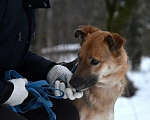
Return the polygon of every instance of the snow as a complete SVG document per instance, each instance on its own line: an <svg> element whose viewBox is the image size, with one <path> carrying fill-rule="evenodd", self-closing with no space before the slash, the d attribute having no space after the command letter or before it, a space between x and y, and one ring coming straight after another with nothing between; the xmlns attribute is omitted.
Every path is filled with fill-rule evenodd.
<svg viewBox="0 0 150 120"><path fill-rule="evenodd" d="M69 52L74 51L78 51L80 48L80 44L78 43L74 44L62 44L52 47L43 48L41 51L43 54L51 52L60 52L61 51L62 52L71 51Z"/></svg>
<svg viewBox="0 0 150 120"><path fill-rule="evenodd" d="M127 73L128 77L132 80L134 84L138 89L138 92L137 90L136 95L130 98L121 97L116 101L115 108L115 120L150 120L150 86L150 58L146 57L142 57L142 61L140 66L140 70L136 72L132 71L129 70Z"/></svg>
<svg viewBox="0 0 150 120"><path fill-rule="evenodd" d="M72 61L77 58L77 55L80 48L80 44L78 43L74 44L61 44L56 46L43 48L41 51L41 52L46 59L49 59L58 63L61 62L68 62Z"/></svg>

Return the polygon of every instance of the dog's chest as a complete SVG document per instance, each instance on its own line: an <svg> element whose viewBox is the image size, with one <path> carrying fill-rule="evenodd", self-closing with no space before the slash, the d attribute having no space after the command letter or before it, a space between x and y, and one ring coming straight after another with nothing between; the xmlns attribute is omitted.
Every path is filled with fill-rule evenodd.
<svg viewBox="0 0 150 120"><path fill-rule="evenodd" d="M82 115L80 116L80 120L114 120L114 118L113 114L108 116L98 115L92 115L94 116L88 115Z"/></svg>
<svg viewBox="0 0 150 120"><path fill-rule="evenodd" d="M102 113L96 113L92 111L88 112L83 111L85 112L81 111L80 114L80 120L114 120L114 116L113 112L109 111L111 112L104 113L106 112Z"/></svg>

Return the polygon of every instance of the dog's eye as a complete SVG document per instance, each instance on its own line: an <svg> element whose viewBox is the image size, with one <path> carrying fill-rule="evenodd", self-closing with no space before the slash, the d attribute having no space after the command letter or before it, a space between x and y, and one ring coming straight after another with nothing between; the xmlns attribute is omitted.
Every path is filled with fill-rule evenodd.
<svg viewBox="0 0 150 120"><path fill-rule="evenodd" d="M96 65L99 64L100 61L96 60L92 58L88 59L90 60L90 64L92 65Z"/></svg>

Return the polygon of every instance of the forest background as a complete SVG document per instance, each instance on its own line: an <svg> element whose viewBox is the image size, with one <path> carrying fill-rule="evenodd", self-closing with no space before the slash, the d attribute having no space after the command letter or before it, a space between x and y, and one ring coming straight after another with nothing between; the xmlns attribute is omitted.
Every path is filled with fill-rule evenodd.
<svg viewBox="0 0 150 120"><path fill-rule="evenodd" d="M57 56L54 60L52 56L56 56L60 53L51 51L44 53L42 51L43 48L47 48L55 46L62 44L75 44L81 42L74 37L74 31L81 25L90 25L95 26L103 30L108 31L119 33L123 37L126 39L125 48L128 54L131 65L132 70L138 70L141 60L142 56L150 57L150 7L149 0L50 0L51 5L51 9L36 9L36 25L35 38L32 43L31 50L33 52L43 56L50 56L47 58L57 61ZM78 50L72 52L77 53ZM58 51L61 52L63 51Z"/></svg>

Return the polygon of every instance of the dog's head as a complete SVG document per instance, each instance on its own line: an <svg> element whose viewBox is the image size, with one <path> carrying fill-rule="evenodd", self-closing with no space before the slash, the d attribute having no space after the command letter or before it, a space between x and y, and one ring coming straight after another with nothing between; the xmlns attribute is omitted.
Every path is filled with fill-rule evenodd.
<svg viewBox="0 0 150 120"><path fill-rule="evenodd" d="M82 41L81 42L81 50L80 50L78 55L79 63L77 68L70 82L71 85L78 90L84 90L95 85L99 86L100 87L107 86L107 87L115 85L119 81L121 77L123 77L127 70L127 56L125 51L123 47L124 42L125 44L125 39L116 33L112 33L107 31L103 31L95 27L89 26L80 26L75 32L75 37L80 37Z"/></svg>

